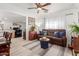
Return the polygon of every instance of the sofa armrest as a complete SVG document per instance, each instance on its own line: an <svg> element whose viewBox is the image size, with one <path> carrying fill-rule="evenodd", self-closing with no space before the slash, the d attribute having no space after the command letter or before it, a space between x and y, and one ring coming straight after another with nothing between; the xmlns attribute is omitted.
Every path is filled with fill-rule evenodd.
<svg viewBox="0 0 79 59"><path fill-rule="evenodd" d="M66 47L67 43L67 38L65 36L62 38L63 40L62 39L63 47Z"/></svg>

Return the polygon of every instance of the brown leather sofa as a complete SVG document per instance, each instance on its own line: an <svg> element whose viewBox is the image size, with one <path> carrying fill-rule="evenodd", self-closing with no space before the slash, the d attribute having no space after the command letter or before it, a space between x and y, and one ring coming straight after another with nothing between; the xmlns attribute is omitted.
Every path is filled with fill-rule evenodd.
<svg viewBox="0 0 79 59"><path fill-rule="evenodd" d="M47 33L47 35L38 35L39 38L45 36L49 38L50 39L49 43L59 45L65 47L66 47L67 40L66 35L66 30L64 29L44 29L41 31L46 31ZM55 37L54 34L56 32L65 32L65 35L61 37Z"/></svg>

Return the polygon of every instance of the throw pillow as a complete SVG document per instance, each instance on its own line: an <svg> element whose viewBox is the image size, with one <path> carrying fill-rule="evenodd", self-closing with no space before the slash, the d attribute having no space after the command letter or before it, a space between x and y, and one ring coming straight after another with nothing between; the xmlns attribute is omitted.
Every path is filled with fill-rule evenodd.
<svg viewBox="0 0 79 59"><path fill-rule="evenodd" d="M61 32L60 33L60 37L61 39L64 35L65 37L65 31Z"/></svg>
<svg viewBox="0 0 79 59"><path fill-rule="evenodd" d="M54 36L59 38L60 36L58 35L60 35L58 31L56 32L54 32Z"/></svg>

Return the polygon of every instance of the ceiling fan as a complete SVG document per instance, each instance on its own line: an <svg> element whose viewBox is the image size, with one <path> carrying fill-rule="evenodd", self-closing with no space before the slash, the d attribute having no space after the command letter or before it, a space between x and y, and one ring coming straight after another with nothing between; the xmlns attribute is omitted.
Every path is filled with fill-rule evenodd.
<svg viewBox="0 0 79 59"><path fill-rule="evenodd" d="M30 9L37 9L37 13L41 12L40 11L40 10L44 10L45 12L49 12L47 11L49 10L44 7L52 4L50 3L33 3L37 6L35 7L27 8Z"/></svg>

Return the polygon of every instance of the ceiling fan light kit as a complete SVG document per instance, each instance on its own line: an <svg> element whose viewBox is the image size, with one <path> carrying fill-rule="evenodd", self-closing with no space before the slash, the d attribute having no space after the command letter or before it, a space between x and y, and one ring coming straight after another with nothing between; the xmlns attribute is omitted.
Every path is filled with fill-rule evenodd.
<svg viewBox="0 0 79 59"><path fill-rule="evenodd" d="M38 10L43 10L40 8L38 8Z"/></svg>

